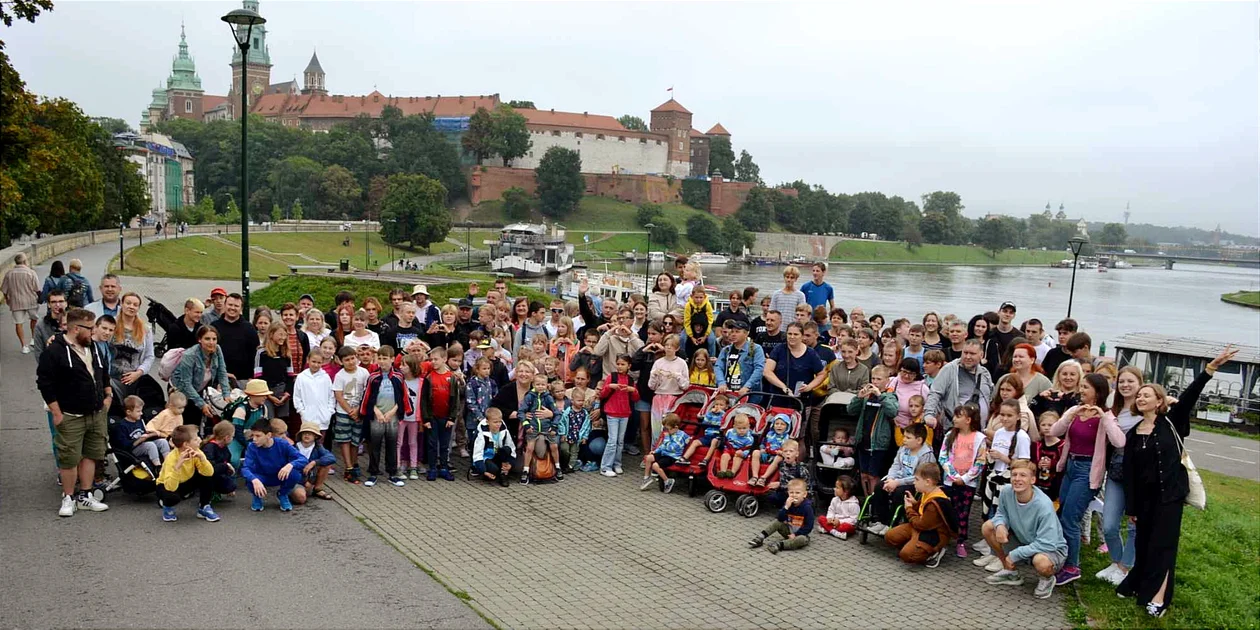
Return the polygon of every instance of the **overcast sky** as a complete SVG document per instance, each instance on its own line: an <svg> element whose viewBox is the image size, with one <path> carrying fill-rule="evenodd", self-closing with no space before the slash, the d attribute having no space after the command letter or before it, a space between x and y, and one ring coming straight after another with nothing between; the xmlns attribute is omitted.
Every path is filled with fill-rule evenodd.
<svg viewBox="0 0 1260 630"><path fill-rule="evenodd" d="M1257 3L914 3L534 3L286 2L262 1L275 82L300 76L316 48L332 93L410 96L496 93L558 110L642 116L673 94L695 114L694 126L702 131L719 121L731 132L736 151L749 150L769 183L802 179L837 192L880 191L913 199L937 189L958 191L972 217L991 212L1025 216L1049 203L1092 221L1120 221L1127 201L1134 222L1215 227L1252 235L1260 234L1258 139ZM53 12L2 31L14 63L33 92L73 99L89 114L121 117L135 125L154 88L168 76L183 19L206 93L227 93L232 36L218 18L240 2L58 2Z"/></svg>

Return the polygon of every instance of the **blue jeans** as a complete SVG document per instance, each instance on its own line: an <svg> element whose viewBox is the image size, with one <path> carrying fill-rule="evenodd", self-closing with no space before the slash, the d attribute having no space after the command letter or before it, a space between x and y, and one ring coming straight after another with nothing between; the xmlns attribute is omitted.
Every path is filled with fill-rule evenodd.
<svg viewBox="0 0 1260 630"><path fill-rule="evenodd" d="M601 466L602 471L610 470L622 464L622 452L625 442L625 436L629 418L609 416L606 419L608 434L607 444L602 457Z"/></svg>
<svg viewBox="0 0 1260 630"><path fill-rule="evenodd" d="M1079 558L1081 542L1081 522L1086 509L1097 492L1091 489L1089 477L1091 464L1091 459L1069 458L1066 463L1060 494L1060 520L1068 548L1068 554L1065 567L1079 567Z"/></svg>
<svg viewBox="0 0 1260 630"><path fill-rule="evenodd" d="M453 433L453 427L449 428L445 425L447 420L438 418L431 421L432 428L424 431L426 438L426 466L431 470L439 469L450 470L449 457L451 440Z"/></svg>
<svg viewBox="0 0 1260 630"><path fill-rule="evenodd" d="M1112 562L1120 564L1131 569L1135 563L1136 549L1136 526L1125 516L1125 502L1124 485L1109 478L1105 484L1105 499L1102 517L1103 533ZM1127 538L1122 538L1120 534L1121 525L1127 525Z"/></svg>

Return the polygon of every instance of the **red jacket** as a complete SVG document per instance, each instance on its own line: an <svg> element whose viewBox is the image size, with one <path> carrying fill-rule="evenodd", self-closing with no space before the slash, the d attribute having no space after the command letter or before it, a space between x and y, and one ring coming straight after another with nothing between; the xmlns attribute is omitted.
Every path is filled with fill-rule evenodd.
<svg viewBox="0 0 1260 630"><path fill-rule="evenodd" d="M634 403L640 398L633 381L628 374L615 373L605 378L600 390L601 408L604 415L622 418L627 418L631 415ZM631 387L628 391L622 390L613 390L611 386L614 382L618 384L630 385Z"/></svg>

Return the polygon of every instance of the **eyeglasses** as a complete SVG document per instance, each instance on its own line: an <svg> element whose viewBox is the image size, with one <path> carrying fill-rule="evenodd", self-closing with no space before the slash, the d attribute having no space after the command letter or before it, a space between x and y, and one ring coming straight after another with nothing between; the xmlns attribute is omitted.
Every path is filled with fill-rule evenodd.
<svg viewBox="0 0 1260 630"><path fill-rule="evenodd" d="M94 330L93 326L91 326L80 324L74 324L79 328L81 328L90 331Z"/></svg>

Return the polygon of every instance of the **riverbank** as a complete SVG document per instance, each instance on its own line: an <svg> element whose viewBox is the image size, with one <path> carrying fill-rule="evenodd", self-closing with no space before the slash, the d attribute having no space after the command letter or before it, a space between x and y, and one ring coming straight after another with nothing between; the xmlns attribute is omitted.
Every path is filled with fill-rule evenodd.
<svg viewBox="0 0 1260 630"><path fill-rule="evenodd" d="M856 240L844 240L832 247L829 254L829 260L850 264L856 263L950 265L983 266L1012 266L1021 265L1046 266L1069 257L1065 252L1037 250L1004 250L993 256L990 252L978 247L929 244L909 248L905 243L895 242Z"/></svg>
<svg viewBox="0 0 1260 630"><path fill-rule="evenodd" d="M1260 309L1260 291L1239 291L1232 293L1222 294L1220 299L1224 302L1241 306Z"/></svg>

